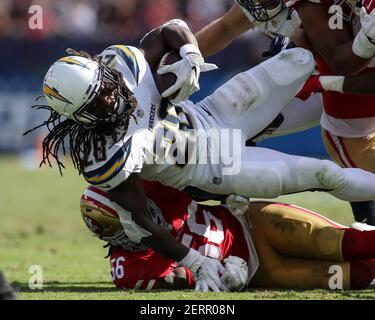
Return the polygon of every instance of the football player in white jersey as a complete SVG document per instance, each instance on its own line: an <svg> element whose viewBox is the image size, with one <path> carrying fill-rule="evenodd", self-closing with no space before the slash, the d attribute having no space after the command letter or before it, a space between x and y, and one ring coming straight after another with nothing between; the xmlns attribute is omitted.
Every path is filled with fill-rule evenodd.
<svg viewBox="0 0 375 320"><path fill-rule="evenodd" d="M207 258L179 243L167 232L147 216L146 198L140 179L153 180L181 189L189 185L217 194L239 194L246 197L272 198L284 194L316 189L324 190L341 199L353 201L375 199L375 175L359 169L343 169L331 162L310 158L293 156L262 148L245 148L245 142L266 128L285 105L295 96L314 70L314 60L310 52L299 48L285 51L254 68L238 75L216 90L213 94L196 104L188 101L179 104L179 95L171 101L162 98L159 92L164 78L157 75L160 59L171 50L178 51L182 59L163 70L176 73L178 86L173 89L182 89L182 99L198 88L196 81L201 70L206 68L193 35L182 23L173 23L156 28L141 41L139 48L124 46L112 46L103 51L97 58L92 58L87 54L70 51L72 55L58 60L50 67L44 80L43 89L51 115L44 124L51 130L43 142L44 163L50 163L51 156L62 166L58 154L65 138L69 138L71 156L78 170L89 183L107 191L116 208L121 214L120 220L128 237L172 258L192 270L199 288L202 282L212 290L226 289L219 276L223 271L223 266L213 259ZM187 158L171 163L175 151L179 152L188 146Z"/></svg>

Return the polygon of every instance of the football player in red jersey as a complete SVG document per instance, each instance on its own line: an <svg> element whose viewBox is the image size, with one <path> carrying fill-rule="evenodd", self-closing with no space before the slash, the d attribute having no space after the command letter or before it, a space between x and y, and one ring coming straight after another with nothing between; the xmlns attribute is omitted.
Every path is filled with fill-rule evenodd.
<svg viewBox="0 0 375 320"><path fill-rule="evenodd" d="M223 277L230 290L240 290L245 286L309 289L314 288L333 288L330 280L333 270L341 268L343 277L339 281L344 289L359 289L367 287L375 276L375 231L363 231L347 228L306 209L282 203L260 202L249 202L241 197L231 196L227 199L227 205L210 206L198 204L185 193L154 182L143 182L148 199L148 211L151 218L170 232L177 240L209 257L220 260L225 266ZM110 259L112 279L115 285L120 288L140 289L175 288L194 288L194 280L189 269L147 248L124 235L116 211L109 200L106 193L97 188L90 186L81 197L81 213L86 224L93 233L103 239L111 236ZM117 234L117 240L113 240L113 234Z"/></svg>
<svg viewBox="0 0 375 320"><path fill-rule="evenodd" d="M330 155L335 161L344 167L356 167L375 172L375 111L373 107L375 103L375 96L362 94L374 93L375 89L371 81L375 80L374 70L375 64L375 4L373 0L356 1L338 0L320 0L316 1L304 0L291 1L277 0L273 1L241 0L236 0L236 4L222 17L216 20L197 33L197 39L203 54L207 56L215 53L225 48L231 41L244 32L255 27L269 34L279 33L292 38L296 43L313 51L315 55L319 72L323 76L319 84L323 86L323 100L324 110L321 120L323 140ZM370 224L375 224L375 202L353 202L352 207L357 221L365 221ZM342 7L342 14L335 17L343 18L343 28L335 28L331 23L334 4ZM304 32L296 32L302 23ZM294 17L297 10L300 20Z"/></svg>

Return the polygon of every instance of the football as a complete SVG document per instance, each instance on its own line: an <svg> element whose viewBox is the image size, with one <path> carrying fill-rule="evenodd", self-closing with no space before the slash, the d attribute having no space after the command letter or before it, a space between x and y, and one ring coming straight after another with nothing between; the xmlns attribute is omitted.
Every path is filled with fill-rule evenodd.
<svg viewBox="0 0 375 320"><path fill-rule="evenodd" d="M177 78L175 74L171 73L167 73L162 75L159 75L156 71L154 74L154 79L158 88L160 93L164 92L166 90L170 87L175 83ZM163 66L172 64L182 59L178 52L172 51L170 51L164 55L160 61L158 68L162 67ZM168 98L174 98L178 95L178 91L172 95Z"/></svg>

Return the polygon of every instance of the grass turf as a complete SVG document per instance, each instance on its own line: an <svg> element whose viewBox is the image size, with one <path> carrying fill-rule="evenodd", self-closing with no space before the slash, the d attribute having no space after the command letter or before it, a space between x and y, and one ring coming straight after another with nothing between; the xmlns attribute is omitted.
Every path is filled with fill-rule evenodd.
<svg viewBox="0 0 375 320"><path fill-rule="evenodd" d="M0 225L0 267L17 289L19 299L190 299L342 299L375 299L375 290L353 291L334 291L318 290L306 291L284 290L253 290L242 293L197 293L193 291L161 291L153 292L116 290L111 284L109 262L103 257L107 254L100 241L92 236L81 220L79 209L79 197L86 185L83 179L77 175L71 167L64 171L64 178L60 177L57 169L26 169L21 166L18 158L0 158L0 211L2 219ZM296 204L316 211L338 222L348 225L353 221L349 205L326 194L317 192L282 197L278 200ZM29 268L33 265L40 265L43 269L44 285L43 290L30 290L28 283L30 277Z"/></svg>

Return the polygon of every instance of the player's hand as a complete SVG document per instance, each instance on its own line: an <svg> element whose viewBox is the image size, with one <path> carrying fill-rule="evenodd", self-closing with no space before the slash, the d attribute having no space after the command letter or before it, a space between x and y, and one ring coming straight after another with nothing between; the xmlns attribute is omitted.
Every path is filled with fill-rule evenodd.
<svg viewBox="0 0 375 320"><path fill-rule="evenodd" d="M359 32L354 39L352 47L353 53L361 58L365 59L369 59L375 57L375 10L373 10L369 14L366 9L362 6L360 14L361 28Z"/></svg>
<svg viewBox="0 0 375 320"><path fill-rule="evenodd" d="M227 287L221 279L221 277L224 273L225 269L222 264L218 260L210 258L204 256L194 249L190 249L188 253L179 263L179 264L184 266L191 270L196 283L195 289L196 291L205 292L211 290L216 292L221 291L228 291Z"/></svg>
<svg viewBox="0 0 375 320"><path fill-rule="evenodd" d="M196 291L203 292L213 291L216 292L224 291L228 291L227 286L221 278L225 271L225 269L221 263L221 262L215 259L202 256L203 257L201 265L195 273L193 273L196 282L195 289Z"/></svg>
<svg viewBox="0 0 375 320"><path fill-rule="evenodd" d="M242 258L235 256L230 256L224 260L225 266L225 270L223 275L221 278L222 280L227 286L230 291L239 291L243 289L247 283L248 277L248 267L246 262Z"/></svg>
<svg viewBox="0 0 375 320"><path fill-rule="evenodd" d="M198 48L194 45L190 44L184 46L180 50L181 60L176 62L173 64L164 66L158 69L158 74L160 75L168 73L173 73L176 75L177 79L174 85L169 88L162 93L162 98L167 98L179 90L178 95L170 101L175 104L186 100L195 92L199 91L199 81L200 73L217 69L217 66L213 64L206 64Z"/></svg>
<svg viewBox="0 0 375 320"><path fill-rule="evenodd" d="M363 6L361 9L360 15L361 27L363 31L365 34L374 45L375 47L375 9L374 11L373 9L371 13L368 13L366 9Z"/></svg>
<svg viewBox="0 0 375 320"><path fill-rule="evenodd" d="M289 38L282 35L276 35L272 40L269 47L268 51L263 52L262 57L267 58L272 57L280 53L281 51L296 47L296 46Z"/></svg>

